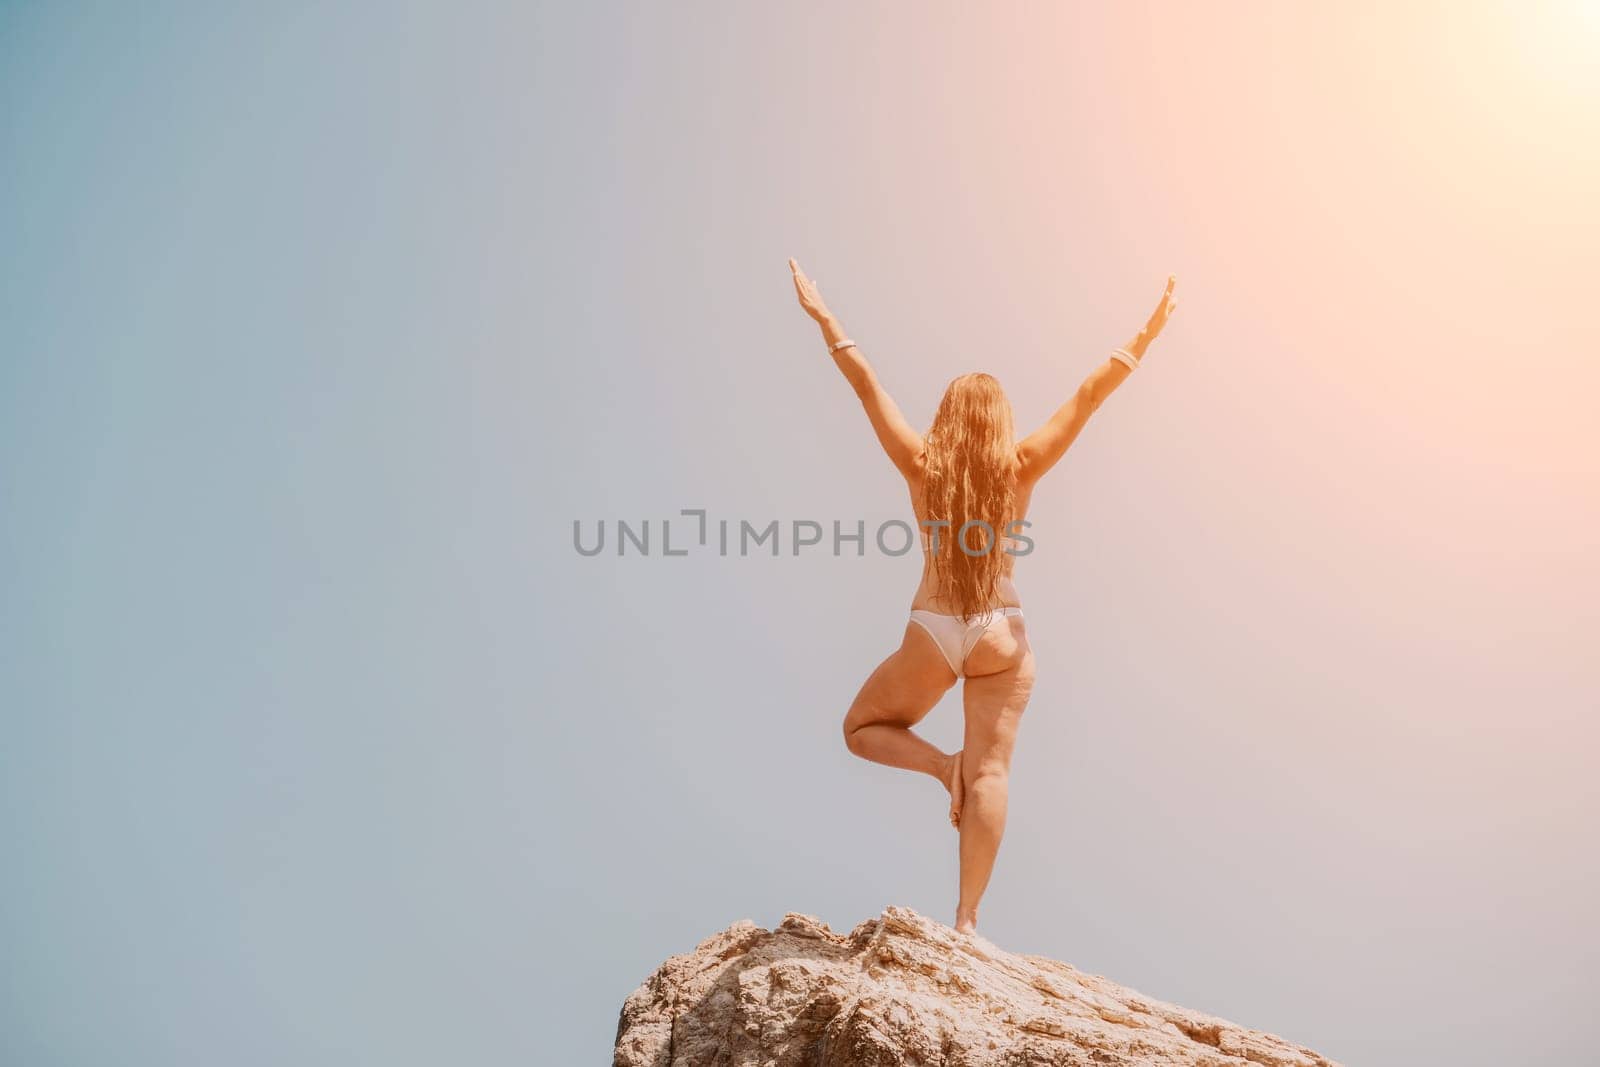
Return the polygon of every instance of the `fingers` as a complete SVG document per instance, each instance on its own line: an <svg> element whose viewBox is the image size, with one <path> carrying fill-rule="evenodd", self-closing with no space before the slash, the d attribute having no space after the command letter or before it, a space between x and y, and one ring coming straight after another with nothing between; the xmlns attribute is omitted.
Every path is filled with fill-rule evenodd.
<svg viewBox="0 0 1600 1067"><path fill-rule="evenodd" d="M1176 307L1176 303L1172 299L1172 295L1175 285L1176 275L1169 275L1160 303L1151 316L1151 322L1164 321Z"/></svg>
<svg viewBox="0 0 1600 1067"><path fill-rule="evenodd" d="M792 274L792 279L797 293L803 301L806 296L807 279L794 258L790 257L788 261Z"/></svg>
<svg viewBox="0 0 1600 1067"><path fill-rule="evenodd" d="M1171 299L1175 287L1176 275L1172 273L1168 278L1161 299L1147 321L1146 327L1153 335L1159 332L1176 308L1176 302Z"/></svg>
<svg viewBox="0 0 1600 1067"><path fill-rule="evenodd" d="M816 284L814 280L807 277L794 258L790 257L788 261L792 272L792 276L797 288L803 292L806 288L816 290Z"/></svg>

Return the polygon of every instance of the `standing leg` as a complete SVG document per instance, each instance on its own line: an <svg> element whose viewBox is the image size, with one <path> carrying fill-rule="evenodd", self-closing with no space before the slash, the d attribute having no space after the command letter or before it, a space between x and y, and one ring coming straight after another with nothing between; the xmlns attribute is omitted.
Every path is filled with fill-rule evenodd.
<svg viewBox="0 0 1600 1067"><path fill-rule="evenodd" d="M1017 619L1011 634L1018 640L1008 649L1001 640L990 655L1009 655L1011 666L991 674L968 676L963 693L966 725L963 755L964 805L960 826L960 893L956 916L956 930L971 933L976 927L978 904L989 882L1005 826L1007 809L1009 769L1019 722L1031 694L1034 677L1034 659Z"/></svg>

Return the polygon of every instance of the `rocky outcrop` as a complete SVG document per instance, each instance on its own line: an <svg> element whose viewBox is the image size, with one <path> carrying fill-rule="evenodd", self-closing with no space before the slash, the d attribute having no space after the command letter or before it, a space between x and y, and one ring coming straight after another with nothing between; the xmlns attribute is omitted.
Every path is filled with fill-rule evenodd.
<svg viewBox="0 0 1600 1067"><path fill-rule="evenodd" d="M891 906L844 937L813 917L790 913L770 932L745 919L700 943L692 953L669 958L626 1000L620 1015L613 1067L971 1067L1173 1065L1188 1067L1338 1067L1309 1049L1211 1016L1152 1000L1117 984L1044 957L1008 954L979 936L966 936L906 908Z"/></svg>

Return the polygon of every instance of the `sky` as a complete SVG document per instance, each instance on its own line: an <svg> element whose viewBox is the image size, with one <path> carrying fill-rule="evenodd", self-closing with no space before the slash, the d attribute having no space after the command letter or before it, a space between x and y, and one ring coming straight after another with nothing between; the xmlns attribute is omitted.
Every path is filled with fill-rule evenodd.
<svg viewBox="0 0 1600 1067"><path fill-rule="evenodd" d="M794 296L786 259L799 259L914 424L925 428L949 379L980 368L1001 379L1025 432L1140 326L1172 273L1180 310L1033 497L1033 553L1016 571L1039 673L1012 767L1010 818L979 929L1002 949L1048 956L1362 1065L1571 1063L1585 1056L1600 948L1600 758L1600 561L1600 338L1593 253L1600 229L1600 4L1532 3L846 5L0 4L0 893L0 1060L37 1065L583 1063L608 1057L622 1000L665 958L744 917L770 927L794 910L847 930L893 903L952 920L957 858L939 784L851 757L840 722L861 681L901 640L917 559L791 545L795 520L867 528L910 516L904 489ZM782 530L780 553L723 554L690 542L684 509ZM956 692L926 720L935 744L960 744ZM616 553L616 521L652 527L651 551ZM574 549L605 520L614 539L594 557Z"/></svg>

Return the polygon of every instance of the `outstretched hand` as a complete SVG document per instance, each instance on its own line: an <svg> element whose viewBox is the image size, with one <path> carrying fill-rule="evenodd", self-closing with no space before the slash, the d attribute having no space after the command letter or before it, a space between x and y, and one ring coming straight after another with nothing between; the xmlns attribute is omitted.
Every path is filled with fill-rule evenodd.
<svg viewBox="0 0 1600 1067"><path fill-rule="evenodd" d="M802 307L811 318L820 323L828 318L830 314L822 298L815 282L806 275L792 256L788 261L798 298Z"/></svg>
<svg viewBox="0 0 1600 1067"><path fill-rule="evenodd" d="M1135 340L1136 354L1142 355L1143 349L1158 336L1178 304L1172 299L1175 282L1175 275L1169 275L1166 286L1160 301Z"/></svg>

